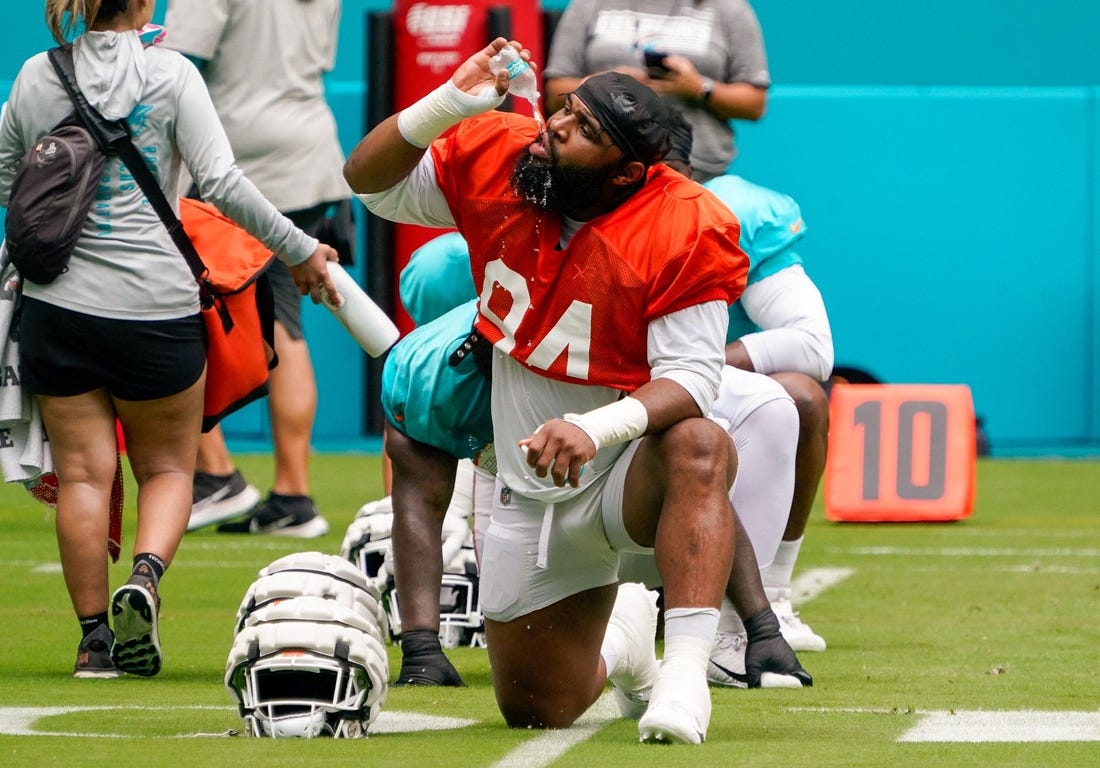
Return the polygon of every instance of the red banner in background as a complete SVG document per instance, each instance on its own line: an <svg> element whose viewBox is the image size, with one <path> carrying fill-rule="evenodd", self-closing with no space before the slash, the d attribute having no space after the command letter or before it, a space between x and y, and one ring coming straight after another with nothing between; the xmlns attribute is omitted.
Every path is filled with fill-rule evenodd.
<svg viewBox="0 0 1100 768"><path fill-rule="evenodd" d="M525 0L503 3L498 0L466 0L462 2L432 2L396 0L393 10L394 31L393 91L396 111L407 107L442 84L464 60L485 46L497 34L517 40L529 49L541 81L541 67L544 61L542 17L539 4L533 0ZM396 281L414 250L440 234L443 230L398 224L394 231L394 275ZM413 329L413 323L398 299L396 323L403 334ZM524 99L509 99L511 110L531 115L531 106ZM401 296L395 283L394 296ZM501 24L508 25L511 29L501 29Z"/></svg>

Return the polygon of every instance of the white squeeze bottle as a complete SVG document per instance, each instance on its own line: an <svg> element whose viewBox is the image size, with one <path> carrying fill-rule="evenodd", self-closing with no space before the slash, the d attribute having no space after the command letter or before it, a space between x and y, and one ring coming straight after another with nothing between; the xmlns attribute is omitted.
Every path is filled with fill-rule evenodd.
<svg viewBox="0 0 1100 768"><path fill-rule="evenodd" d="M504 68L508 72L510 81L508 89L510 93L525 99L531 104L533 114L540 133L542 132L543 120L538 108L538 99L540 94L538 89L537 78L534 71L513 46L507 44L500 52L490 58L489 65L490 71L495 75Z"/></svg>
<svg viewBox="0 0 1100 768"><path fill-rule="evenodd" d="M322 290L322 302L332 313L364 350L372 357L378 357L395 344L399 337L399 331L390 318L383 312L344 269L339 263L330 261L326 264L328 272L343 302L340 306L334 306L329 300L327 293Z"/></svg>

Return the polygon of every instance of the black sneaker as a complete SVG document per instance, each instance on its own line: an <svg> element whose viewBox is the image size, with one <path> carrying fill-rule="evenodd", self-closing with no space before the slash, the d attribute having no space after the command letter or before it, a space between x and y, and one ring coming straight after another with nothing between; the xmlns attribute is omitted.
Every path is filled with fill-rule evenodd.
<svg viewBox="0 0 1100 768"><path fill-rule="evenodd" d="M158 629L158 618L160 603L156 584L151 574L135 572L127 583L114 592L111 603L115 637L111 652L111 658L117 668L126 673L149 677L155 676L161 669L162 660ZM149 567L139 563L139 568Z"/></svg>
<svg viewBox="0 0 1100 768"><path fill-rule="evenodd" d="M111 660L110 650L114 641L114 636L107 624L102 624L81 641L78 647L77 659L74 668L74 678L85 679L107 679L120 677L122 673Z"/></svg>
<svg viewBox="0 0 1100 768"><path fill-rule="evenodd" d="M233 518L253 508L260 501L260 493L256 488L245 481L239 470L234 470L233 474L222 476L196 471L194 475L192 509L186 531L191 531Z"/></svg>
<svg viewBox="0 0 1100 768"><path fill-rule="evenodd" d="M329 524L317 511L312 499L308 496L298 495L283 495L272 492L246 519L220 524L217 531L227 533L254 533L308 539L322 536L329 532Z"/></svg>

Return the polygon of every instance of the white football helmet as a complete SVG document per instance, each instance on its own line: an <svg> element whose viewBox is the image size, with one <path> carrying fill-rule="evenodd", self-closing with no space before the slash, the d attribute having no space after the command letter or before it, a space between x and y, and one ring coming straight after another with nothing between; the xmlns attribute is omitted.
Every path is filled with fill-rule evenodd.
<svg viewBox="0 0 1100 768"><path fill-rule="evenodd" d="M225 684L235 698L249 735L280 737L354 737L364 735L386 699L389 672L385 641L388 636L387 618L377 589L361 571L342 558L317 552L301 552L282 557L260 570L256 581L248 588L237 612L233 643L226 666Z"/></svg>
<svg viewBox="0 0 1100 768"><path fill-rule="evenodd" d="M384 593L386 585L392 578L392 554L391 537L393 514L389 496L362 506L348 528L341 545L340 556L359 567L360 571Z"/></svg>
<svg viewBox="0 0 1100 768"><path fill-rule="evenodd" d="M393 554L391 538L393 514L390 496L362 505L343 537L340 553L341 557L353 564L379 592L381 604L387 615L390 634L395 639L400 636L401 630L400 616L392 606L391 598L394 586L393 565Z"/></svg>
<svg viewBox="0 0 1100 768"><path fill-rule="evenodd" d="M444 558L450 556L445 562L440 588L440 625L439 634L441 643L445 649L467 644L472 647L484 646L484 618L480 608L478 570L472 542L473 532L465 528L456 551L454 535L448 536L445 521L443 551ZM392 625L394 621L400 622L400 603L398 590L393 589L388 596L387 610Z"/></svg>
<svg viewBox="0 0 1100 768"><path fill-rule="evenodd" d="M317 552L304 552L289 555L278 559L260 571L257 579L248 589L238 609L234 632L239 632L252 612L271 603L300 596L313 596L331 600L371 618L381 629L384 638L389 634L387 614L382 606L382 598L376 585L368 581L361 571L342 558Z"/></svg>
<svg viewBox="0 0 1100 768"><path fill-rule="evenodd" d="M363 736L380 711L388 691L389 663L379 627L372 617L328 599L310 596L274 601L249 613L236 636L226 664L225 685L236 699L249 736L353 738Z"/></svg>
<svg viewBox="0 0 1100 768"><path fill-rule="evenodd" d="M445 648L463 644L483 645L483 618L479 604L477 563L472 536L464 506L453 501L442 523L442 552L444 571L440 592L440 639ZM364 505L348 528L341 549L341 555L357 565L382 592L382 604L388 617L391 636L396 639L400 637L402 627L398 595L393 576L394 555L391 540L393 512L390 496Z"/></svg>

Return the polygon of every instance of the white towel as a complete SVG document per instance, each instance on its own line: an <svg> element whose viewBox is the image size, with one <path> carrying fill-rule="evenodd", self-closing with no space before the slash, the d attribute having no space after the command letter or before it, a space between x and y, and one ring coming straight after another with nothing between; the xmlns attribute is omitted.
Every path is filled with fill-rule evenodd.
<svg viewBox="0 0 1100 768"><path fill-rule="evenodd" d="M23 391L19 374L19 344L9 339L18 289L21 277L8 262L4 245L0 242L0 472L5 482L25 483L53 470L53 463L38 407L34 397Z"/></svg>

